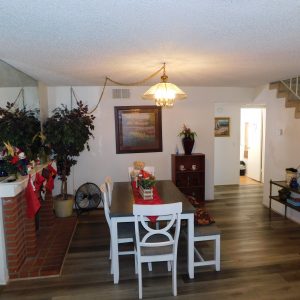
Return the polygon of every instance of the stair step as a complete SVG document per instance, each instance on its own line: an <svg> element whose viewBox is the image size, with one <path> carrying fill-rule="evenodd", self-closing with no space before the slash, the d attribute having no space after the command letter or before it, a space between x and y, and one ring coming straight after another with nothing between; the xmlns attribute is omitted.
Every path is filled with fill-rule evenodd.
<svg viewBox="0 0 300 300"><path fill-rule="evenodd" d="M295 91L296 85L296 80L292 80L291 82L292 82L291 86L292 92L289 88L284 84L280 81L273 82L269 84L269 89L277 89L277 98L285 98L285 107L288 108L295 108L294 111L294 115L296 119L300 119L300 100L292 91Z"/></svg>
<svg viewBox="0 0 300 300"><path fill-rule="evenodd" d="M285 104L285 106L286 108L295 107L295 108L299 106L300 104L300 100L294 100L286 99Z"/></svg>
<svg viewBox="0 0 300 300"><path fill-rule="evenodd" d="M300 119L300 111L297 111L295 108L295 112L294 116L296 119Z"/></svg>

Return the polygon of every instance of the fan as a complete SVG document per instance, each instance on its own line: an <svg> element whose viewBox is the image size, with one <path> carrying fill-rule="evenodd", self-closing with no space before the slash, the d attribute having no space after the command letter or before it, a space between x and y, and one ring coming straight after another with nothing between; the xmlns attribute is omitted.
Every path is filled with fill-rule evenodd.
<svg viewBox="0 0 300 300"><path fill-rule="evenodd" d="M87 182L79 187L76 192L75 197L75 203L76 209L80 211L89 210L97 208L100 203L102 200L102 196L101 192L99 188L96 184Z"/></svg>

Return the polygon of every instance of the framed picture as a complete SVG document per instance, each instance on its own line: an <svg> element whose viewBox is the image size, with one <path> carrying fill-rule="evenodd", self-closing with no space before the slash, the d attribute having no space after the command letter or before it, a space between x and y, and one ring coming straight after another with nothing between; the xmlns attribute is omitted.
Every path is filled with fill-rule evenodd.
<svg viewBox="0 0 300 300"><path fill-rule="evenodd" d="M230 136L230 118L228 117L215 117L215 130L214 128L215 137L226 137Z"/></svg>
<svg viewBox="0 0 300 300"><path fill-rule="evenodd" d="M115 122L116 144L116 153L120 154L123 153L162 152L162 130L161 107L153 106L120 106L114 108L115 112Z"/></svg>

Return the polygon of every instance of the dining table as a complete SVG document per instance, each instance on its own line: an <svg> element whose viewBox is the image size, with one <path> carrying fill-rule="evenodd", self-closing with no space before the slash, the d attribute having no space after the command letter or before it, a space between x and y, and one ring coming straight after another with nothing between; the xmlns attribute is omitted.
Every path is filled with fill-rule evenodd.
<svg viewBox="0 0 300 300"><path fill-rule="evenodd" d="M110 209L111 225L111 237L112 257L113 279L115 285L119 282L119 266L118 243L118 224L124 222L134 222L133 209L133 205L135 202L131 182L115 182L113 187L112 196L112 200ZM181 220L186 220L187 226L187 267L189 276L192 280L194 277L194 216L195 208L190 203L186 197L175 185L171 180L157 180L155 187L159 196L162 201L162 204L166 204L178 202L182 202L182 209Z"/></svg>

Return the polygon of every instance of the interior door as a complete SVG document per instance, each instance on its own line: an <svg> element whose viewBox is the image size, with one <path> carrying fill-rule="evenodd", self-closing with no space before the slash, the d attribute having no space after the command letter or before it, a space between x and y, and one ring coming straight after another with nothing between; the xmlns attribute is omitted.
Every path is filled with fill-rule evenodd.
<svg viewBox="0 0 300 300"><path fill-rule="evenodd" d="M248 108L247 113L250 118L248 118L248 151L247 172L247 176L257 181L261 181L262 157L262 109L258 108Z"/></svg>

